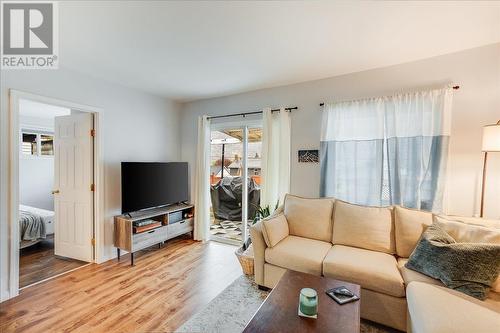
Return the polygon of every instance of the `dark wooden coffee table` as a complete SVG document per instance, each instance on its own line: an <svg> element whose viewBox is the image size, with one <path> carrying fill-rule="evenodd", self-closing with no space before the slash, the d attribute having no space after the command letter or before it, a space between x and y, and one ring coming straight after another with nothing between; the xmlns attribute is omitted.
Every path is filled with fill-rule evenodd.
<svg viewBox="0 0 500 333"><path fill-rule="evenodd" d="M277 285L271 292L245 328L243 332L264 332L268 333L281 332L323 332L360 333L360 300L342 305L338 304L324 292L329 289L341 286L345 286L358 296L360 295L360 285L288 270L283 276ZM318 319L298 317L298 306L300 290L305 287L310 287L317 291L319 299L318 304Z"/></svg>

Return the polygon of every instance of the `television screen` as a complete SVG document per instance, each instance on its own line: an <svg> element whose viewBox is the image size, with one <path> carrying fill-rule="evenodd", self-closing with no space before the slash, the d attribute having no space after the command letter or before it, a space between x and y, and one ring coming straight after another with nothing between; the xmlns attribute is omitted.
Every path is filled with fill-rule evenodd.
<svg viewBox="0 0 500 333"><path fill-rule="evenodd" d="M188 200L188 164L185 162L170 162L166 163L158 162L121 162L121 169L122 199L122 213L127 213L144 209L172 204Z"/></svg>

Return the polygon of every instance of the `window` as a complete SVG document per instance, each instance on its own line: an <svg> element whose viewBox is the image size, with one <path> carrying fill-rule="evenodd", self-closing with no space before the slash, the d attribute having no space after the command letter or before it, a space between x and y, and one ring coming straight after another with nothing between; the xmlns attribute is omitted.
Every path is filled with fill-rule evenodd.
<svg viewBox="0 0 500 333"><path fill-rule="evenodd" d="M54 141L54 135L42 134L40 135L41 149L41 155L54 155L54 149L53 145Z"/></svg>
<svg viewBox="0 0 500 333"><path fill-rule="evenodd" d="M32 130L22 130L21 141L21 154L27 156L54 156L54 136L52 133L44 132L39 132Z"/></svg>
<svg viewBox="0 0 500 333"><path fill-rule="evenodd" d="M38 155L37 134L29 133L22 133L22 147L21 145L22 154L27 155Z"/></svg>

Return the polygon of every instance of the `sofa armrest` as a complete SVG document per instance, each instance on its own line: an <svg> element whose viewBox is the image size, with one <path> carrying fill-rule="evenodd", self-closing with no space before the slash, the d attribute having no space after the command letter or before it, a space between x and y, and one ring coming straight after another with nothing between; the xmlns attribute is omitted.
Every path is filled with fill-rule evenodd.
<svg viewBox="0 0 500 333"><path fill-rule="evenodd" d="M262 231L262 221L255 224L250 227L250 235L252 242L253 246L254 258L254 266L255 282L259 285L264 285L264 274L265 252L266 248L267 248Z"/></svg>
<svg viewBox="0 0 500 333"><path fill-rule="evenodd" d="M284 215L282 205L273 214L250 227L250 236L253 244L254 260L254 266L255 282L259 285L264 285L264 274L265 252L268 247L275 245L289 234L288 224Z"/></svg>

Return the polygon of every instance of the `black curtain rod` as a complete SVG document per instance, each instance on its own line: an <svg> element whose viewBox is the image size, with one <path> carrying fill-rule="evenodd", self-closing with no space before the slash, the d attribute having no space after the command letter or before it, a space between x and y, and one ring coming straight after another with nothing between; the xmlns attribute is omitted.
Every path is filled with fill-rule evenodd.
<svg viewBox="0 0 500 333"><path fill-rule="evenodd" d="M461 87L457 85L458 86L455 86L451 87L455 90L457 90ZM321 103L318 105L323 106L324 106L325 103Z"/></svg>
<svg viewBox="0 0 500 333"><path fill-rule="evenodd" d="M220 118L231 117L240 116L245 117L248 115L262 114L264 112L262 111L256 111L252 112L240 113L235 114L225 115L211 116L207 118L210 119L215 119ZM284 108L284 110L289 112L293 110L297 110L299 108L297 107L286 107L288 108ZM278 112L281 110L279 109L272 109L271 112Z"/></svg>

